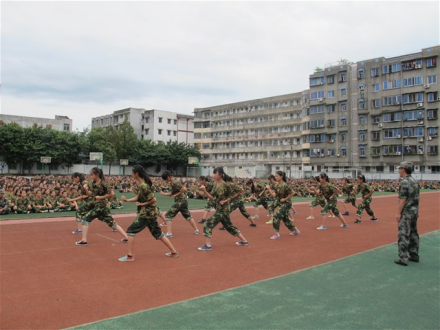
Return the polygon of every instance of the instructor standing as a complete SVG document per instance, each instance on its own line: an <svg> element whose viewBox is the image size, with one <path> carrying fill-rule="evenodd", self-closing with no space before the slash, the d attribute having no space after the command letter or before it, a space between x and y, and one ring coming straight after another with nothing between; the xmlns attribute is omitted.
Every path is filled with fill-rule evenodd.
<svg viewBox="0 0 440 330"><path fill-rule="evenodd" d="M419 208L419 198L420 188L418 183L411 175L413 168L413 163L405 161L399 165L399 174L401 178L398 196L399 199L398 210L396 217L398 224L398 250L399 258L394 261L397 265L407 266L408 260L415 262L419 262L418 250L419 248L419 236L417 230L417 224Z"/></svg>

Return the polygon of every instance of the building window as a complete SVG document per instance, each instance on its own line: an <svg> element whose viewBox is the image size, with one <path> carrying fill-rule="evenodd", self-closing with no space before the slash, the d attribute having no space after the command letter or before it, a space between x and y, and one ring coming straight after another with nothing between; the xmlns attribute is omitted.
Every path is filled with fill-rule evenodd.
<svg viewBox="0 0 440 330"><path fill-rule="evenodd" d="M347 134L348 133L345 132L341 133L341 140L342 142L346 142L347 140Z"/></svg>
<svg viewBox="0 0 440 330"><path fill-rule="evenodd" d="M367 124L367 120L366 116L359 116L359 124L361 125L365 125Z"/></svg>
<svg viewBox="0 0 440 330"><path fill-rule="evenodd" d="M371 137L372 141L379 141L380 139L380 131L373 131L371 132L372 136L371 134L372 138Z"/></svg>
<svg viewBox="0 0 440 330"><path fill-rule="evenodd" d="M366 157L365 151L365 147L364 146L360 146L359 149L359 156L362 157Z"/></svg>
<svg viewBox="0 0 440 330"><path fill-rule="evenodd" d="M426 94L428 95L427 96L428 102L433 102L437 100L437 92L431 92Z"/></svg>
<svg viewBox="0 0 440 330"><path fill-rule="evenodd" d="M389 171L392 173L394 173L395 169L395 166L394 165L390 165L389 167Z"/></svg>
<svg viewBox="0 0 440 330"><path fill-rule="evenodd" d="M358 79L363 79L364 77L364 69L362 68L361 67L358 71Z"/></svg>
<svg viewBox="0 0 440 330"><path fill-rule="evenodd" d="M379 173L383 173L384 171L384 166L376 166L376 172Z"/></svg>
<svg viewBox="0 0 440 330"><path fill-rule="evenodd" d="M334 98L335 96L335 91L328 91L328 98Z"/></svg>
<svg viewBox="0 0 440 330"><path fill-rule="evenodd" d="M358 106L359 110L363 110L367 108L366 107L365 100L363 99L359 99L358 104Z"/></svg>
<svg viewBox="0 0 440 330"><path fill-rule="evenodd" d="M335 111L335 105L333 104L331 105L327 105L327 112L330 113L334 113Z"/></svg>
<svg viewBox="0 0 440 330"><path fill-rule="evenodd" d="M343 97L347 95L347 91L345 87L342 87L340 90L341 96Z"/></svg>
<svg viewBox="0 0 440 330"><path fill-rule="evenodd" d="M311 78L310 81L310 86L312 86L323 85L324 83L324 77L318 77L314 78Z"/></svg>
<svg viewBox="0 0 440 330"><path fill-rule="evenodd" d="M379 92L380 90L380 85L381 84L377 83L373 85L373 88L374 92ZM385 90L385 87L384 88Z"/></svg>
<svg viewBox="0 0 440 330"><path fill-rule="evenodd" d="M167 123L170 124L172 123L172 120L171 119L167 119Z"/></svg>
<svg viewBox="0 0 440 330"><path fill-rule="evenodd" d="M177 136L177 131L173 131L173 136Z"/></svg>
<svg viewBox="0 0 440 330"><path fill-rule="evenodd" d="M427 76L427 78L426 83L429 84L436 84L437 82L437 76L435 75L431 75L433 76Z"/></svg>
<svg viewBox="0 0 440 330"><path fill-rule="evenodd" d="M149 129L145 129L145 135L148 135L149 133Z"/></svg>
<svg viewBox="0 0 440 330"><path fill-rule="evenodd" d="M9 170L17 170L17 163L9 163L8 166Z"/></svg>
<svg viewBox="0 0 440 330"><path fill-rule="evenodd" d="M158 135L162 135L162 129L158 129Z"/></svg>
<svg viewBox="0 0 440 330"><path fill-rule="evenodd" d="M428 112L427 119L430 120L437 119L437 110L428 110Z"/></svg>
<svg viewBox="0 0 440 330"><path fill-rule="evenodd" d="M339 82L345 82L347 81L347 77L346 72L340 72L339 75Z"/></svg>
<svg viewBox="0 0 440 330"><path fill-rule="evenodd" d="M380 108L380 99L376 99L372 100L372 107L375 108Z"/></svg>
<svg viewBox="0 0 440 330"><path fill-rule="evenodd" d="M158 117L158 122L161 123L162 123L163 118L162 117Z"/></svg>
<svg viewBox="0 0 440 330"><path fill-rule="evenodd" d="M341 147L341 153L343 157L346 157L347 155L347 151L346 147Z"/></svg>
<svg viewBox="0 0 440 330"><path fill-rule="evenodd" d="M372 68L370 72L371 77L375 77L379 76L379 68Z"/></svg>
<svg viewBox="0 0 440 330"><path fill-rule="evenodd" d="M342 102L341 104L340 102L340 110L342 111L346 111L347 110L347 106L346 102Z"/></svg>
<svg viewBox="0 0 440 330"><path fill-rule="evenodd" d="M167 130L167 135L170 136L171 136L171 130Z"/></svg>
<svg viewBox="0 0 440 330"><path fill-rule="evenodd" d="M327 79L327 84L334 84L334 75L330 75L332 76L328 76Z"/></svg>
<svg viewBox="0 0 440 330"><path fill-rule="evenodd" d="M427 66L428 67L435 67L436 65L436 58L430 58L426 60Z"/></svg>
<svg viewBox="0 0 440 330"><path fill-rule="evenodd" d="M177 125L177 121L178 120L174 119L174 125Z"/></svg>
<svg viewBox="0 0 440 330"><path fill-rule="evenodd" d="M361 131L360 133L359 131L359 140L361 141L365 141L366 139L366 133L365 131Z"/></svg>

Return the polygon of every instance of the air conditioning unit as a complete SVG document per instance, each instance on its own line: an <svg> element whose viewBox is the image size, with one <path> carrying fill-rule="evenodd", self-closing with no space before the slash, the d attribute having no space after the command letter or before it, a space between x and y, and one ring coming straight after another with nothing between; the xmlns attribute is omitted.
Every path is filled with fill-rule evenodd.
<svg viewBox="0 0 440 330"><path fill-rule="evenodd" d="M325 157L325 154L321 154L321 157Z"/></svg>
<svg viewBox="0 0 440 330"><path fill-rule="evenodd" d="M438 95L437 100L438 101L440 101L440 97Z"/></svg>
<svg viewBox="0 0 440 330"><path fill-rule="evenodd" d="M378 126L380 128L384 127L383 126L383 124L379 123Z"/></svg>
<svg viewBox="0 0 440 330"><path fill-rule="evenodd" d="M417 107L419 108L423 107L423 103L417 103Z"/></svg>
<svg viewBox="0 0 440 330"><path fill-rule="evenodd" d="M332 139L328 142L332 143L336 142Z"/></svg>
<svg viewBox="0 0 440 330"><path fill-rule="evenodd" d="M364 86L360 86L357 88L361 91L364 91Z"/></svg>
<svg viewBox="0 0 440 330"><path fill-rule="evenodd" d="M431 135L430 137L429 135L428 140L431 141L432 139Z"/></svg>
<svg viewBox="0 0 440 330"><path fill-rule="evenodd" d="M318 100L319 102L323 102L324 100L324 98L319 98Z"/></svg>
<svg viewBox="0 0 440 330"><path fill-rule="evenodd" d="M419 125L423 125L424 123L424 121L419 121L418 123Z"/></svg>
<svg viewBox="0 0 440 330"><path fill-rule="evenodd" d="M337 154L337 157L340 157L340 154Z"/></svg>
<svg viewBox="0 0 440 330"><path fill-rule="evenodd" d="M415 65L415 68L418 69L422 68L423 67L419 64L420 65Z"/></svg>
<svg viewBox="0 0 440 330"><path fill-rule="evenodd" d="M396 102L395 105L400 105L400 102Z"/></svg>
<svg viewBox="0 0 440 330"><path fill-rule="evenodd" d="M419 155L423 155L425 153L422 151L418 151L418 152Z"/></svg>
<svg viewBox="0 0 440 330"><path fill-rule="evenodd" d="M401 135L396 135L396 138L401 138Z"/></svg>
<svg viewBox="0 0 440 330"><path fill-rule="evenodd" d="M323 85L324 84L321 80L318 84L319 85Z"/></svg>
<svg viewBox="0 0 440 330"><path fill-rule="evenodd" d="M429 89L430 87L430 85L429 84L425 84L424 87L425 89Z"/></svg>
<svg viewBox="0 0 440 330"><path fill-rule="evenodd" d="M398 155L401 155L401 152L397 152L394 154Z"/></svg>
<svg viewBox="0 0 440 330"><path fill-rule="evenodd" d="M424 140L425 139L421 138L420 137L419 142L424 142Z"/></svg>

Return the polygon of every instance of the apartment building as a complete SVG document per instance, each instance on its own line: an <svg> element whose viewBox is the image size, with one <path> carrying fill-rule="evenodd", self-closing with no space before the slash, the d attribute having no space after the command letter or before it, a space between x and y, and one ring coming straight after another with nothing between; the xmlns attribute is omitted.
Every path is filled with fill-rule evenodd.
<svg viewBox="0 0 440 330"><path fill-rule="evenodd" d="M438 61L440 46L423 49L417 53L390 58L381 57L354 63L344 61L328 65L309 76L309 89L301 92L211 107L195 109L195 141L201 150L204 173L209 175L214 166L226 166L228 174L243 177L263 177L278 170L283 170L293 177L302 177L328 171L333 177L353 175L358 169L371 178L396 179L397 175L397 165L404 159L415 163L415 177L438 180L440 165L438 132L439 126L438 110L440 99L438 78L439 70Z"/></svg>
<svg viewBox="0 0 440 330"><path fill-rule="evenodd" d="M162 141L162 142L175 141L179 143L194 144L194 116L154 109L148 110L141 108L127 108L121 110L115 111L111 114L103 116L92 118L92 127L104 127L113 126L117 129L124 121L126 117L134 129L138 139L148 139L155 142Z"/></svg>
<svg viewBox="0 0 440 330"><path fill-rule="evenodd" d="M438 59L440 52L440 46L420 50L421 52L390 58L383 57L361 61L356 63L357 93L356 101L357 113L357 129L354 133L353 139L357 142L357 166L361 167L365 173L370 173L376 176L383 173L397 174L397 166L402 160L411 161L415 164L415 173L419 175L440 173L440 158L438 153L439 143L438 132L440 123L438 113L440 101L440 85L438 81L440 70L438 65Z"/></svg>
<svg viewBox="0 0 440 330"><path fill-rule="evenodd" d="M38 126L36 127L51 128L60 131L67 131L71 132L73 123L71 119L66 116L62 116L56 115L54 119L49 118L31 117L12 115L4 114L0 114L0 122L6 124L11 123L15 123L23 127L33 127Z"/></svg>
<svg viewBox="0 0 440 330"><path fill-rule="evenodd" d="M194 121L195 131L195 141L201 150L203 171L204 174L212 174L212 169L216 166L225 166L229 175L244 177L263 177L277 170L281 170L298 175L303 170L302 166L308 165L310 161L308 154L309 145L302 138L302 128L304 123L306 110L309 105L308 99L309 91L295 93L204 108L196 108Z"/></svg>

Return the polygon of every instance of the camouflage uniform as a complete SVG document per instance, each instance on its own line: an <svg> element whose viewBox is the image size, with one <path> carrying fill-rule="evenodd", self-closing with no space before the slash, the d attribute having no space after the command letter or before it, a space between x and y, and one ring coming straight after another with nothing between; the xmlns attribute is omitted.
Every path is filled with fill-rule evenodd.
<svg viewBox="0 0 440 330"><path fill-rule="evenodd" d="M365 210L369 216L374 216L374 212L372 211L370 207L370 203L372 202L372 197L366 198L364 197L372 191L372 188L365 184L365 183L361 183L363 184L358 185L357 192L362 194L363 199L361 203L360 205L359 203L358 209L356 215L361 218L364 208Z"/></svg>
<svg viewBox="0 0 440 330"><path fill-rule="evenodd" d="M45 199L42 197L40 198L35 198L34 202L33 203L33 212L37 213L41 213L42 211L46 211L48 210ZM34 206L45 206L42 208L38 208Z"/></svg>
<svg viewBox="0 0 440 330"><path fill-rule="evenodd" d="M154 238L157 240L164 236L157 222L158 210L156 203L146 206L138 207L135 221L133 222L127 230L127 235L134 236L143 230L147 227ZM154 189L148 185L144 180L136 186L137 195L138 199L136 200L140 203L145 203L150 201L155 198Z"/></svg>
<svg viewBox="0 0 440 330"><path fill-rule="evenodd" d="M230 214L238 208L242 215L248 219L250 219L251 215L249 214L245 208L244 203L244 196L240 196L231 201L230 206ZM232 182L228 184L230 185L231 195L234 195L243 191L242 187L236 183Z"/></svg>
<svg viewBox="0 0 440 330"><path fill-rule="evenodd" d="M339 216L341 214L340 213L337 207L337 200L336 196L331 199L330 198L335 194L337 190L335 186L330 183L326 183L328 184L325 186L321 184L320 187L320 191L322 195L326 200L326 204L325 205L321 211L321 215L324 215L331 211L332 211L335 216Z"/></svg>
<svg viewBox="0 0 440 330"><path fill-rule="evenodd" d="M398 196L399 199L406 199L404 207L402 211L400 220L398 224L398 248L399 258L402 262L407 263L409 258L414 259L418 259L419 241L419 237L417 229L417 225L419 206L419 198L420 188L417 181L412 176L408 175L407 177L403 178L400 184Z"/></svg>
<svg viewBox="0 0 440 330"><path fill-rule="evenodd" d="M288 200L282 204L281 199L286 198L292 193L292 189L284 182L282 184L278 183L275 189L276 196L278 203L280 206L279 210L275 214L273 220L273 228L275 232L279 232L280 228L280 222L283 221L287 228L291 231L297 231L297 229L293 222L289 217L289 215L292 204L291 200Z"/></svg>
<svg viewBox="0 0 440 330"><path fill-rule="evenodd" d="M260 205L262 205L267 211L269 207L268 204L268 200L264 193L262 196L259 196L263 190L265 188L263 188L259 185L257 185L255 186L254 195L257 199L254 204L256 208L257 207Z"/></svg>
<svg viewBox="0 0 440 330"><path fill-rule="evenodd" d="M209 211L213 208L215 208L215 202L214 200L210 200L208 199L206 206L204 208L205 211ZM211 194L214 184L211 182L207 182L206 187L206 191L210 194Z"/></svg>
<svg viewBox="0 0 440 330"><path fill-rule="evenodd" d="M27 207L28 207L29 204L30 206L30 202L28 198L22 199L23 198L19 198L18 200L17 198L16 204L17 208L16 212L19 213L24 213L29 211Z"/></svg>
<svg viewBox="0 0 440 330"><path fill-rule="evenodd" d="M90 198L85 199L81 199L77 201L78 208L75 215L77 222L81 222L84 216L93 209L92 198L88 197ZM84 189L84 185L85 183L88 187L89 191L91 190L91 184L85 181L80 184L81 196L86 196L86 190Z"/></svg>
<svg viewBox="0 0 440 330"><path fill-rule="evenodd" d="M57 212L69 211L71 210L70 203L67 199L68 198L61 197L56 201L59 203L64 205L64 207L62 207L57 204L55 207L54 211Z"/></svg>
<svg viewBox="0 0 440 330"><path fill-rule="evenodd" d="M0 215L4 215L9 214L11 210L10 207L8 200L4 197L0 199L0 209L5 209L2 211L0 211Z"/></svg>
<svg viewBox="0 0 440 330"><path fill-rule="evenodd" d="M315 207L319 205L323 208L324 208L326 204L324 196L322 194L322 186L320 183L317 188L320 192L315 194L315 199L310 203L309 207Z"/></svg>
<svg viewBox="0 0 440 330"><path fill-rule="evenodd" d="M184 218L189 222L192 218L192 217L189 211L187 199L184 193L176 197L173 204L170 208L165 215L165 221L171 221L180 212ZM179 193L182 189L184 185L180 181L175 179L171 185L171 191L172 195Z"/></svg>
<svg viewBox="0 0 440 330"><path fill-rule="evenodd" d="M348 184L342 187L342 191L347 197L344 201L344 203L350 203L355 207L357 207L356 202L356 196L354 193L354 187L352 184Z"/></svg>
<svg viewBox="0 0 440 330"><path fill-rule="evenodd" d="M273 217L274 212L276 208L280 206L279 200L275 198L271 205L268 208L270 218L271 217ZM276 191L277 187L278 184L276 183L270 185L270 189L273 191ZM269 196L273 198L271 195ZM269 192L266 193L269 194Z"/></svg>
<svg viewBox="0 0 440 330"><path fill-rule="evenodd" d="M82 220L82 224L88 226L96 218L101 221L106 223L110 227L114 229L117 225L111 214L110 208L107 205L106 200L96 200L96 196L103 196L109 193L109 190L103 180L98 183L93 182L90 187L91 196L88 198L91 200L89 206L93 208L84 215Z"/></svg>
<svg viewBox="0 0 440 330"><path fill-rule="evenodd" d="M219 185L215 184L212 191L211 196L214 197L215 203L215 207L216 211L204 224L204 236L208 237L212 237L212 232L216 225L221 222L223 226L232 236L236 236L240 234L240 232L232 223L230 219L230 211L228 203L221 205L220 202L227 199L231 196L231 192L230 187L224 182Z"/></svg>

